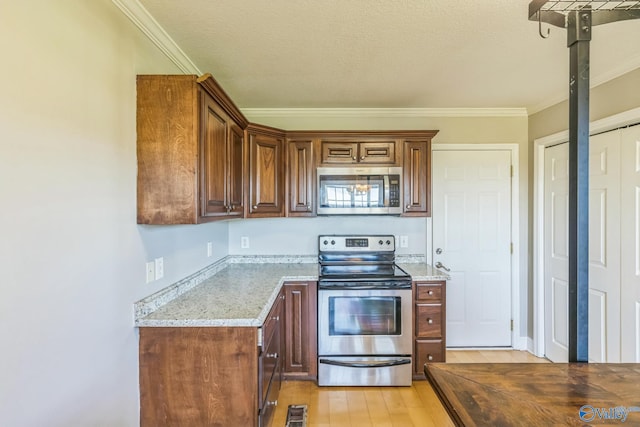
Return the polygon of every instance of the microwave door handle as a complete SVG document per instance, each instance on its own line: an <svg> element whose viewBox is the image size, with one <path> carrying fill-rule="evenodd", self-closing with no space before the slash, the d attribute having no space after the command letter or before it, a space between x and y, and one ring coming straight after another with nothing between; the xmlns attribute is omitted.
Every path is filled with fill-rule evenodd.
<svg viewBox="0 0 640 427"><path fill-rule="evenodd" d="M410 359L400 359L380 361L367 361L369 362L361 361L339 361L328 359L319 359L319 363L331 365L344 367L361 368L368 368L389 367L403 365L412 363Z"/></svg>
<svg viewBox="0 0 640 427"><path fill-rule="evenodd" d="M390 201L390 189L389 176L390 175L387 174L383 175L384 196L384 205L385 207L389 207Z"/></svg>

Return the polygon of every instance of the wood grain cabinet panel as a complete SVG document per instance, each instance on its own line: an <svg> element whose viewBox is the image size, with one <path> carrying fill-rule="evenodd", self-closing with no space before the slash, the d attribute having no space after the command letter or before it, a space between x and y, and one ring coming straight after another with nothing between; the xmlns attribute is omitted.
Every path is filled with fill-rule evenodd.
<svg viewBox="0 0 640 427"><path fill-rule="evenodd" d="M290 379L317 379L317 282L289 282L284 284L283 290L285 297L285 341L284 376Z"/></svg>
<svg viewBox="0 0 640 427"><path fill-rule="evenodd" d="M249 124L242 114L210 75L199 77L192 75L138 75L137 80L137 160L138 164L137 187L137 223L142 224L192 224L210 221L223 217L243 215L242 196L244 171L242 160L244 148L244 128Z"/></svg>
<svg viewBox="0 0 640 427"><path fill-rule="evenodd" d="M248 209L248 217L273 217L284 216L284 164L283 160L284 140L284 131L251 124L247 130L249 137L249 148L250 152L249 165L250 185L248 193L249 202Z"/></svg>
<svg viewBox="0 0 640 427"><path fill-rule="evenodd" d="M403 153L404 193L404 216L431 216L431 139L420 141L404 141Z"/></svg>
<svg viewBox="0 0 640 427"><path fill-rule="evenodd" d="M430 362L446 362L446 281L432 281L424 282L413 282L414 306L414 379L424 379L424 364Z"/></svg>
<svg viewBox="0 0 640 427"><path fill-rule="evenodd" d="M287 216L315 216L315 198L316 194L313 142L310 138L306 140L287 140L287 147L288 154L287 169L288 199Z"/></svg>

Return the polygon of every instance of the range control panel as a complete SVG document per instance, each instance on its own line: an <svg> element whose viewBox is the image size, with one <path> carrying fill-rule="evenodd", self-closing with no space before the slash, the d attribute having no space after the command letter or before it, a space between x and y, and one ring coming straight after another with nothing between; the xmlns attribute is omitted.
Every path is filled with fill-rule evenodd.
<svg viewBox="0 0 640 427"><path fill-rule="evenodd" d="M393 235L319 235L319 251L324 252L330 252L334 251L341 252L395 252L395 239Z"/></svg>

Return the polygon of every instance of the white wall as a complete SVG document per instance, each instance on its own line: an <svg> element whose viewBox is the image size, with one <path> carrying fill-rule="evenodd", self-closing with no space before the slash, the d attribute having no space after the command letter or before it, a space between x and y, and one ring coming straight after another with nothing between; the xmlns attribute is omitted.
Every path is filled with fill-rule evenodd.
<svg viewBox="0 0 640 427"><path fill-rule="evenodd" d="M200 226L148 227L136 226L135 77L137 73L176 73L180 72L109 0L33 0L0 2L0 49L3 57L0 82L0 268L0 425L14 427L139 426L137 339L133 323L133 302L227 255L228 227L226 222ZM159 256L165 257L165 279L145 285L144 262ZM206 258L206 241L214 241L214 257Z"/></svg>
<svg viewBox="0 0 640 427"><path fill-rule="evenodd" d="M229 222L229 253L236 255L267 255L271 254L286 255L318 255L318 234L379 234L406 235L408 239L408 247L404 248L397 247L397 254L426 254L427 223L431 220L426 218L409 218L374 216L331 216L314 218L273 218L237 220ZM249 249L241 248L241 240L243 236L249 237L250 245Z"/></svg>

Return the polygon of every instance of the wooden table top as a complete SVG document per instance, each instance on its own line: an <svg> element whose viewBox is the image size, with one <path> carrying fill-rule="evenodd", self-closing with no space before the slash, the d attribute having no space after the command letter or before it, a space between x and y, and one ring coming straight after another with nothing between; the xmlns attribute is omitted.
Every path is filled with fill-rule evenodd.
<svg viewBox="0 0 640 427"><path fill-rule="evenodd" d="M640 364L597 364L479 363L436 363L425 365L425 373L453 421L457 426L586 426L620 423L625 419L624 425L640 425Z"/></svg>

